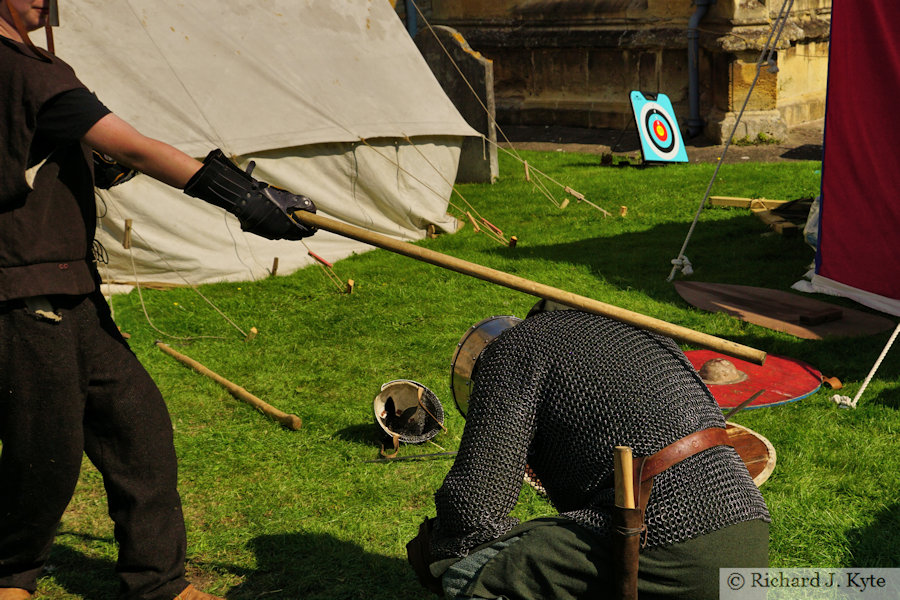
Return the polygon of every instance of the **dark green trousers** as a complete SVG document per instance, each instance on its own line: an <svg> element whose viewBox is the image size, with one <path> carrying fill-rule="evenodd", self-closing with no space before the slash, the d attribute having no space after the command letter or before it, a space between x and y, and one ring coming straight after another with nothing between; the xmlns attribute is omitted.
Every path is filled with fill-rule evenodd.
<svg viewBox="0 0 900 600"><path fill-rule="evenodd" d="M601 538L566 518L557 517L531 521L521 525L502 538L451 564L435 563L432 572L444 569L443 584L448 598L524 600L550 599L554 600L599 599L614 598L613 570L614 556L610 540ZM641 551L638 592L640 600L717 600L719 596L719 567L766 567L768 563L768 524L760 520L741 523L678 544Z"/></svg>

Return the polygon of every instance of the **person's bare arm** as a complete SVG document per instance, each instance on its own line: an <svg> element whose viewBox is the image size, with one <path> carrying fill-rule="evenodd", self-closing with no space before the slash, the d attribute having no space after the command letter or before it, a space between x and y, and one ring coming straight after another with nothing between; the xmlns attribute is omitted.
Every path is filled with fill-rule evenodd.
<svg viewBox="0 0 900 600"><path fill-rule="evenodd" d="M251 174L242 170L218 149L209 153L202 163L166 143L144 136L122 119L110 113L95 123L82 138L83 142L98 152L106 154L120 164L181 190L186 194L226 210L237 217L243 230L270 239L283 239L296 240L312 235L316 229L297 222L291 215L298 210L316 212L316 207L310 199L254 179Z"/></svg>
<svg viewBox="0 0 900 600"><path fill-rule="evenodd" d="M85 143L94 149L113 158L116 162L147 175L176 188L183 189L189 180L201 167L202 163L166 143L144 136L129 124L114 114L110 113L99 120L82 138Z"/></svg>

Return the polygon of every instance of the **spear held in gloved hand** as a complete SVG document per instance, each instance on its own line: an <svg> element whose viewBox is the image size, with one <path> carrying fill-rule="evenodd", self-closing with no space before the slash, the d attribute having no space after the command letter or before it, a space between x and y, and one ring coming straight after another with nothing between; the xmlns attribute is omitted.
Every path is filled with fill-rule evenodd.
<svg viewBox="0 0 900 600"><path fill-rule="evenodd" d="M678 341L710 349L757 364L763 364L766 356L765 352L634 312L542 284L401 241L313 213L305 211L297 211L292 214L293 218L304 225L324 230L425 262L487 281L541 298L552 300L573 308L604 316L670 337Z"/></svg>

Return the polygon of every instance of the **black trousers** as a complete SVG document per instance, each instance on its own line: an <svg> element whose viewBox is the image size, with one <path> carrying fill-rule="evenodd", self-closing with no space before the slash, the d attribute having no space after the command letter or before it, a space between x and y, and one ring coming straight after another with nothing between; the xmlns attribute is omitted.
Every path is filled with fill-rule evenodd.
<svg viewBox="0 0 900 600"><path fill-rule="evenodd" d="M19 587L32 591L49 553L58 523L75 490L84 452L102 475L119 552L116 569L121 579L121 599L171 600L188 585L184 578L186 539L180 499L177 490L177 468L170 417L158 388L123 340L111 318L108 306L99 292L87 297L49 297L61 319L56 321L35 314L17 300L0 304L0 539L0 587Z"/></svg>

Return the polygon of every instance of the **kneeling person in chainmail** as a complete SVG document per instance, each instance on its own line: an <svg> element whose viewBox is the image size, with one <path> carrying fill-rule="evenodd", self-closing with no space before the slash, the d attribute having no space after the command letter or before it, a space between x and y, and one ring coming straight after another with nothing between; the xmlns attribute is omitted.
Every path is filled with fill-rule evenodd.
<svg viewBox="0 0 900 600"><path fill-rule="evenodd" d="M649 456L687 436L709 429L721 434L725 424L720 408L684 354L671 339L606 318L573 310L544 311L540 302L525 320L501 332L481 353L474 366L465 428L455 462L435 496L436 517L426 521L408 548L410 561L424 585L448 598L521 599L612 598L615 587L612 515L614 508L613 447L631 445L635 456ZM763 567L767 566L769 512L738 453L728 445L713 445L656 474L645 512L637 587L639 597L694 600L719 598L719 567ZM560 514L520 524L509 516L517 501L527 464Z"/></svg>

